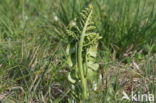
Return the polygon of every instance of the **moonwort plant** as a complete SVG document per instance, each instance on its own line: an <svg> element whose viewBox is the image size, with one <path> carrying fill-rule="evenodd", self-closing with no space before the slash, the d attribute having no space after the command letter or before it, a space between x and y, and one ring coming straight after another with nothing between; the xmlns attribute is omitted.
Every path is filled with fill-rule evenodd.
<svg viewBox="0 0 156 103"><path fill-rule="evenodd" d="M96 27L93 21L93 6L89 4L88 8L84 9L80 14L79 18L76 19L70 22L66 30L66 31L68 35L68 43L66 51L67 57L67 62L70 68L71 69L69 74L68 75L68 79L73 85L73 89L76 90L76 85L79 85L80 87L79 92L80 90L78 97L82 99L83 100L87 100L89 96L88 89L89 85L88 87L89 82L92 85L96 83L97 81L97 73L99 66L99 65L96 61L97 52L98 40L102 38L99 34L95 32Z"/></svg>

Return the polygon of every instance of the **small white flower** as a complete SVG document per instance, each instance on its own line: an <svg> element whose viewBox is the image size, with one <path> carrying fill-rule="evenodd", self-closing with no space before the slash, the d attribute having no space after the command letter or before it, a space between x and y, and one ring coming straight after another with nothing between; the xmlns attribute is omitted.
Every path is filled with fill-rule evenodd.
<svg viewBox="0 0 156 103"><path fill-rule="evenodd" d="M59 20L58 16L54 16L54 20L57 21Z"/></svg>

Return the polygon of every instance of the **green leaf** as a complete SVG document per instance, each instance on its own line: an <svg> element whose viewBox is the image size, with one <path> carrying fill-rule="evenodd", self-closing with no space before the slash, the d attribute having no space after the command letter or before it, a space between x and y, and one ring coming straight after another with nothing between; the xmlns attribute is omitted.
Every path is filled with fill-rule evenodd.
<svg viewBox="0 0 156 103"><path fill-rule="evenodd" d="M97 78L97 72L93 71L92 69L88 69L87 75L87 79L91 81L95 81Z"/></svg>
<svg viewBox="0 0 156 103"><path fill-rule="evenodd" d="M71 57L70 49L70 45L68 44L66 49L67 59L67 63L71 68L73 65Z"/></svg>
<svg viewBox="0 0 156 103"><path fill-rule="evenodd" d="M71 77L71 72L69 72L68 76L68 80L72 83L74 83L72 84L76 83L76 80Z"/></svg>
<svg viewBox="0 0 156 103"><path fill-rule="evenodd" d="M91 61L90 60L87 64L87 65L89 68L90 69L91 69L96 72L98 70L99 66L100 65Z"/></svg>
<svg viewBox="0 0 156 103"><path fill-rule="evenodd" d="M95 57L97 56L97 46L91 46L88 51L88 55Z"/></svg>

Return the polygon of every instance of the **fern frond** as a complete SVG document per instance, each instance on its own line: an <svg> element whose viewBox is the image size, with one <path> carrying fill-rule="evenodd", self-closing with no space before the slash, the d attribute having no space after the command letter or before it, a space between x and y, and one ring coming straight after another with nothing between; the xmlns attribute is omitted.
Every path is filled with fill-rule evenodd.
<svg viewBox="0 0 156 103"><path fill-rule="evenodd" d="M76 49L74 49L75 51L75 55L68 55L69 58L70 56L72 60L68 59L73 62L74 58L76 62L75 65L73 65L73 68L76 67L75 70L75 77L68 76L70 77L69 80L73 83L74 80L71 81L71 78L76 78L81 81L81 85L83 94L83 98L88 98L87 86L87 82L88 80L93 81L95 80L97 72L99 66L97 62L96 64L96 59L98 40L102 38L101 37L99 34L100 33L95 32L96 27L93 21L93 8L90 4L90 6L84 10L80 13L80 17L76 20L74 21L75 23L74 25L70 25L73 23L69 23L69 26L68 26L66 31L68 35L69 36L76 40L74 45ZM68 64L75 64L69 62ZM70 44L68 45L72 45L74 44ZM72 49L71 47L70 49Z"/></svg>

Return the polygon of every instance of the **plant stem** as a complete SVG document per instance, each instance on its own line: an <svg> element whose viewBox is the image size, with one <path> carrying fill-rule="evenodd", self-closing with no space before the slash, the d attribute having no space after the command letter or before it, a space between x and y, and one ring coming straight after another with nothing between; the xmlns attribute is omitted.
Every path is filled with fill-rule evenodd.
<svg viewBox="0 0 156 103"><path fill-rule="evenodd" d="M83 29L80 39L78 47L78 68L80 73L81 85L83 94L82 99L86 100L87 98L88 100L87 87L87 81L84 74L83 61L82 53L83 49L83 44L86 33L85 34L86 30L86 29L88 25L90 17L91 17L92 12L92 10L89 14Z"/></svg>
<svg viewBox="0 0 156 103"><path fill-rule="evenodd" d="M81 98L86 99L88 98L87 93L87 82L85 77L84 76L83 64L82 53L83 46L84 36L82 35L79 42L78 51L78 67L80 74L81 84L83 95L84 96Z"/></svg>

